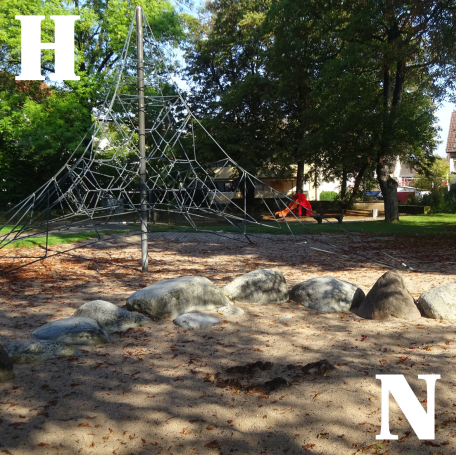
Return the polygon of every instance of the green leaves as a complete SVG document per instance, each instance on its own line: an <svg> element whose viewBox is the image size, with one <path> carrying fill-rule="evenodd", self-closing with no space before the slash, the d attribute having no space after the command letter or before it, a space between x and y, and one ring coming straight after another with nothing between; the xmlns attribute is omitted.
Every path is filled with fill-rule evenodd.
<svg viewBox="0 0 456 455"><path fill-rule="evenodd" d="M33 0L3 0L0 15L0 133L0 204L12 204L31 193L50 178L69 158L88 130L92 121L92 109L97 108L103 103L109 86L113 81L113 70L125 42L136 4L128 0L51 0L44 2ZM57 86L47 87L38 81L27 81L17 84L13 76L20 74L21 22L15 19L15 15L43 15L47 18L42 21L41 42L54 42L54 22L49 19L49 15L79 15L81 19L75 22L75 74L81 77L79 81L65 81ZM167 0L140 1L157 40L174 45L184 38L183 21ZM42 50L42 74L49 80L49 74L54 73L54 50Z"/></svg>

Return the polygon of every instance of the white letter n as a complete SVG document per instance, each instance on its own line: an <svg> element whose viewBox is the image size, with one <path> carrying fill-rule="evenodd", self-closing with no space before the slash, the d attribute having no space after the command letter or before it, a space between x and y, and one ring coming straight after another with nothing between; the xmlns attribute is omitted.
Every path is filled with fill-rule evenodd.
<svg viewBox="0 0 456 455"><path fill-rule="evenodd" d="M74 22L80 18L80 16L50 16L50 19L55 21L55 43L41 43L41 22L46 16L15 16L16 19L21 21L21 74L14 79L16 80L44 80L45 78L41 74L41 49L55 49L55 73L51 76L51 80L79 80L80 78L74 74Z"/></svg>
<svg viewBox="0 0 456 455"><path fill-rule="evenodd" d="M427 384L427 414L425 411L403 375L376 375L376 378L381 380L382 384L382 399L381 403L382 407L382 411L381 434L376 436L376 439L388 439L397 440L399 436L390 434L389 423L389 391L391 393L415 432L419 439L435 439L435 386L436 380L440 379L440 375L418 375L418 379L424 379Z"/></svg>

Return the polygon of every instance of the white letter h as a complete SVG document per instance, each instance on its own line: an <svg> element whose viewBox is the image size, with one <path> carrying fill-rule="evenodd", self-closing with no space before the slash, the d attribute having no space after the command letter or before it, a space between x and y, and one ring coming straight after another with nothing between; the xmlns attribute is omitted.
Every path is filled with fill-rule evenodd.
<svg viewBox="0 0 456 455"><path fill-rule="evenodd" d="M41 43L41 22L46 16L15 16L16 19L21 21L21 74L14 79L17 80L43 80L46 78L41 75L41 49L55 49L55 73L50 76L51 80L79 80L80 78L74 74L74 22L80 18L80 16L64 16L50 16L50 19L55 21L55 43Z"/></svg>

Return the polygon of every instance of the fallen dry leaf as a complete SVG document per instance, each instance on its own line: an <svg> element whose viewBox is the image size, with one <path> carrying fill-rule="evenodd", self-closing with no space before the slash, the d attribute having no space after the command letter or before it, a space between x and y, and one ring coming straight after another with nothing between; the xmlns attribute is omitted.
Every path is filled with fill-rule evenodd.
<svg viewBox="0 0 456 455"><path fill-rule="evenodd" d="M435 447L440 447L440 444L435 443L429 440L427 440L423 442L423 444L428 446Z"/></svg>
<svg viewBox="0 0 456 455"><path fill-rule="evenodd" d="M406 431L403 437L398 440L399 444L400 443L411 437L411 433L410 431Z"/></svg>

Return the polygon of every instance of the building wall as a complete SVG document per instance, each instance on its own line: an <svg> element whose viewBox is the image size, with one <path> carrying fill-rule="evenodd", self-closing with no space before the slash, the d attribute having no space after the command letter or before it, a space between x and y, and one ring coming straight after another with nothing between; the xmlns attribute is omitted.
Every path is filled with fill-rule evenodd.
<svg viewBox="0 0 456 455"><path fill-rule="evenodd" d="M450 169L450 173L456 173L456 151L454 152L447 152L447 159L449 163Z"/></svg>
<svg viewBox="0 0 456 455"><path fill-rule="evenodd" d="M260 178L265 185L259 184L255 185L257 190L264 197L270 197L270 191L266 188L268 186L281 193L288 196L293 196L296 192L296 178L290 179L278 180L274 178L266 177ZM322 191L331 191L340 192L340 182L335 180L330 182L322 182L316 189L312 182L307 181L304 185L304 193L308 200L319 200ZM227 167L219 168L216 172L215 182L232 182L231 173L231 168ZM309 169L305 168L305 173ZM348 182L349 185L353 182Z"/></svg>

